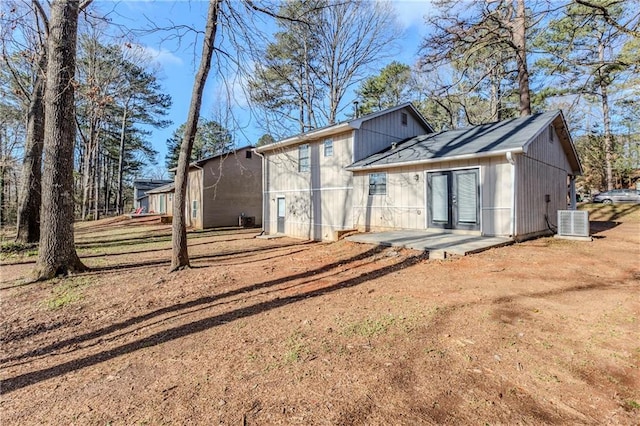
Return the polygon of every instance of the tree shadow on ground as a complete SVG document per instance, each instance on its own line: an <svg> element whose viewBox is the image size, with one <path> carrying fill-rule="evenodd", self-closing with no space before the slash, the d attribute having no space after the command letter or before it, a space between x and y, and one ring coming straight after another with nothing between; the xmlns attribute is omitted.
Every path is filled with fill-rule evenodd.
<svg viewBox="0 0 640 426"><path fill-rule="evenodd" d="M138 236L132 236L132 232L126 232L126 238L109 238L101 240L81 241L76 241L75 246L79 249L101 248L105 247L145 244L160 242L170 242L172 239L171 232L166 233L152 232L140 232ZM254 229L247 230L241 229L237 229L234 231L224 231L216 230L206 231L188 232L188 240L210 237L229 235L245 235L247 239L251 235L257 235L258 231Z"/></svg>
<svg viewBox="0 0 640 426"><path fill-rule="evenodd" d="M210 329L229 322L279 308L303 300L320 296L343 289L353 287L375 278L387 275L416 264L425 258L422 254L407 258L399 262L370 271L349 279L324 287L258 303L164 330L138 340L88 356L59 364L54 366L4 379L2 383L3 395L39 382L91 366L151 346L157 345ZM298 279L312 276L339 266L343 267L349 263L371 257L384 248L376 247L349 259L339 261L305 272L268 281L217 295L206 297L160 309L83 335L68 339L38 350L33 355L40 356L65 347L76 345L87 340L97 338L160 315L179 311L209 303L235 295L266 288ZM16 358L25 358L27 354Z"/></svg>
<svg viewBox="0 0 640 426"><path fill-rule="evenodd" d="M590 235L596 235L602 232L604 232L614 228L620 225L620 222L606 221L590 221Z"/></svg>
<svg viewBox="0 0 640 426"><path fill-rule="evenodd" d="M296 243L277 246L272 246L253 249L247 249L222 252L211 254L190 255L189 260L193 263L190 268L197 268L196 262L209 259L215 259L223 257L229 257L242 258L257 253L288 249L292 247L312 245L317 243L310 241L306 241L301 243ZM89 272L77 275L82 275L99 274L104 272L137 269L153 266L168 265L172 262L169 256L165 258L112 265L91 267Z"/></svg>
<svg viewBox="0 0 640 426"><path fill-rule="evenodd" d="M154 317L168 313L187 309L204 304L208 304L223 298L227 298L233 296L267 288L291 281L315 276L340 266L345 266L351 263L373 256L384 249L381 247L374 247L367 251L347 259L343 259L318 268L292 275L244 287L221 294L199 298L191 301L165 307L146 314L131 318L125 321L105 327L101 329L55 343L46 347L37 349L23 355L11 357L0 360L2 363L17 360L27 357L43 355L64 347L72 345L76 345L85 341L99 337L130 326L137 323L146 321ZM279 248L291 248L289 246Z"/></svg>
<svg viewBox="0 0 640 426"><path fill-rule="evenodd" d="M111 240L108 242L93 242L85 244L80 243L76 243L76 248L80 250L98 248L104 248L124 246L130 246L166 242L171 242L171 237L163 238L151 237L138 237L130 239L120 240ZM214 240L199 242L192 242L194 238L212 237L229 235L233 235L236 233L227 233L191 236L193 234L188 234L188 248L203 245L217 243L231 242L255 238L255 232L247 232L245 237L241 236L237 238L231 238L223 240ZM143 250L138 250L132 249L131 251L97 254L79 254L80 259L88 258L143 253L172 249L169 244L168 247ZM1 265L15 265L36 263L37 258L33 257L29 259L19 259L13 262L5 262Z"/></svg>
<svg viewBox="0 0 640 426"><path fill-rule="evenodd" d="M136 250L120 252L98 253L92 254L78 254L81 259L98 257L117 256L131 254L135 254L146 253L171 250L172 248L170 244L164 247ZM192 243L189 240L188 248L190 248L202 245L225 243L239 241L243 240L252 239L253 237L248 236L246 237L236 238L232 238L221 240L212 240ZM146 244L146 242L142 242L139 244ZM119 244L115 244L114 246L119 246ZM171 240L168 240L169 243Z"/></svg>
<svg viewBox="0 0 640 426"><path fill-rule="evenodd" d="M592 204L585 210L588 210L591 219L597 219L597 221L611 222L615 222L624 217L640 212L640 202L635 204Z"/></svg>
<svg viewBox="0 0 640 426"><path fill-rule="evenodd" d="M349 288L412 266L425 259L424 253L406 258L396 263L363 273L355 277L329 285L257 303L170 328L126 344L46 368L22 374L2 380L3 393L6 394L33 384L101 363L151 346L155 346L210 329L233 321L276 309L304 300L321 296L343 289ZM3 363L35 356L43 356L66 347L73 347L90 340L99 338L171 312L177 316L207 309L214 306L204 306L234 296L291 282L299 279L310 278L322 272L327 272L336 267L344 268L357 260L376 260L375 255L384 248L376 247L349 259L341 260L319 268L237 289L217 295L209 296L159 309L95 331L71 338L19 356L2 360ZM600 282L591 284L583 284L558 289L499 297L488 302L496 305L512 303L516 299L523 297L530 298L555 296L567 293L610 288L621 285L621 282ZM458 307L465 307L467 303L449 306L446 311L454 311ZM296 283L284 289L285 290L306 283ZM104 338L95 344L104 343ZM316 277L307 281L315 281Z"/></svg>

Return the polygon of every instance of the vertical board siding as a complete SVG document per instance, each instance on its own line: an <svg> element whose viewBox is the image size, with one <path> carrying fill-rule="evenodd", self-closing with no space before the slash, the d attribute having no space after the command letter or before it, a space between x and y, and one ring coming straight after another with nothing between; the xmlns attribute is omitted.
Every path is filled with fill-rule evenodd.
<svg viewBox="0 0 640 426"><path fill-rule="evenodd" d="M262 224L262 160L259 156L252 154L250 158L246 158L246 153L251 148L247 148L230 154L214 158L202 165L203 181L204 181L202 210L203 224L204 228L228 226L238 226L241 215L255 218L256 225Z"/></svg>
<svg viewBox="0 0 640 426"><path fill-rule="evenodd" d="M513 205L512 177L513 167L509 164L504 156L499 157L493 157L484 161L484 167L481 171L481 176L480 178L482 203L481 208L481 227L483 235L492 236L510 236L512 231L511 220L511 216Z"/></svg>
<svg viewBox="0 0 640 426"><path fill-rule="evenodd" d="M267 187L264 194L265 202L265 232L272 234L277 232L277 198L284 197L286 205L285 234L299 238L321 240L335 240L337 231L353 228L351 191L353 184L352 174L344 169L351 161L353 154L353 131L332 136L333 144L333 156L324 157L324 139L309 140L310 171L306 172L298 172L298 145L287 147L274 151L265 153Z"/></svg>
<svg viewBox="0 0 640 426"><path fill-rule="evenodd" d="M469 167L477 167L480 171L480 192L481 230L483 235L492 236L509 236L511 231L511 213L512 205L511 174L512 168L504 156L474 160L454 161L446 161L408 167L391 168L384 170L376 170L376 172L387 171L387 193L383 195L369 195L369 172L363 171L354 172L354 226L363 231L376 231L392 229L425 229L427 225L427 205L426 172L438 170L453 170Z"/></svg>
<svg viewBox="0 0 640 426"><path fill-rule="evenodd" d="M549 140L549 133L546 129L532 141L526 154L516 156L517 180L517 206L516 235L521 237L549 231L545 216L546 214L551 224L555 224L558 210L563 210L567 208L568 176L571 172L570 166L554 129L553 138ZM550 203L545 202L545 195L550 195Z"/></svg>
<svg viewBox="0 0 640 426"><path fill-rule="evenodd" d="M357 132L354 143L354 151L353 162L358 161L382 150L390 146L392 142L399 142L408 138L427 133L429 131L406 109L402 109L375 118L364 122ZM401 125L401 117L402 113L407 114L408 118L407 125Z"/></svg>
<svg viewBox="0 0 640 426"><path fill-rule="evenodd" d="M190 169L188 173L187 182L186 200L185 204L186 216L186 226L198 229L203 229L202 212L202 191L203 185L202 170L198 169ZM192 216L192 202L197 199L198 205L197 217L194 219Z"/></svg>

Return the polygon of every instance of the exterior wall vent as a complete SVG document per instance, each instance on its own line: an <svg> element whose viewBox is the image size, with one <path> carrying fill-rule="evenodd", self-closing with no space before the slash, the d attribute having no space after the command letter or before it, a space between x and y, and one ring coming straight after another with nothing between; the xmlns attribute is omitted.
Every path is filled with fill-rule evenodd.
<svg viewBox="0 0 640 426"><path fill-rule="evenodd" d="M558 217L557 221L558 225L557 233L559 237L589 237L589 219L587 211L571 210L561 210L557 211Z"/></svg>

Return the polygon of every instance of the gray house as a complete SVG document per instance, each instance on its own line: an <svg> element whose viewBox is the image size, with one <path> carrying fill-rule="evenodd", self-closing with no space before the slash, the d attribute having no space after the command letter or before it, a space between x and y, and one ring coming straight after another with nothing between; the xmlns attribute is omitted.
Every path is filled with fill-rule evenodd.
<svg viewBox="0 0 640 426"><path fill-rule="evenodd" d="M172 180L150 179L137 179L133 181L134 199L134 209L142 208L145 213L148 213L150 211L149 204L149 197L148 192L156 188L169 184L173 182Z"/></svg>
<svg viewBox="0 0 640 426"><path fill-rule="evenodd" d="M335 240L340 232L354 228L354 174L345 167L366 158L396 143L418 135L433 132L432 128L412 104L408 103L331 126L314 130L257 148L256 152L263 157L263 224L265 232L269 234L280 233L300 238L320 240Z"/></svg>
<svg viewBox="0 0 640 426"><path fill-rule="evenodd" d="M500 122L415 137L389 146L380 152L348 165L345 169L354 174L353 227L362 230L415 229L445 229L489 236L501 236L524 239L547 233L559 210L566 210L568 202L575 206L574 176L581 174L581 166L561 111L554 111Z"/></svg>
<svg viewBox="0 0 640 426"><path fill-rule="evenodd" d="M444 230L480 235L525 239L548 232L560 209L566 209L568 202L575 206L574 178L581 173L581 166L562 113L557 111L456 130L435 133L410 103L356 119L293 137L256 149L263 156L264 216L264 231L269 234L279 233L296 237L320 240L336 240L341 231L353 229L368 231L399 229Z"/></svg>

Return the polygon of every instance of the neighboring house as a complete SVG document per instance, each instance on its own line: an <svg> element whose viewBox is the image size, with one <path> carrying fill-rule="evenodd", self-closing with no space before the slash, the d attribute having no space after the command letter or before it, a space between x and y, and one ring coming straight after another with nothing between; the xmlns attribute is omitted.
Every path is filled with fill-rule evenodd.
<svg viewBox="0 0 640 426"><path fill-rule="evenodd" d="M133 181L134 197L134 210L139 208L143 208L145 213L149 212L149 198L147 194L149 191L172 182L171 180L143 179L138 179Z"/></svg>
<svg viewBox="0 0 640 426"><path fill-rule="evenodd" d="M147 192L149 199L149 208L148 213L156 213L169 215L173 215L173 197L175 190L175 183L171 181L171 183L161 186Z"/></svg>
<svg viewBox="0 0 640 426"><path fill-rule="evenodd" d="M256 152L264 157L263 173L264 185L264 231L269 234L279 233L301 238L320 240L335 240L340 231L354 229L354 174L346 169L348 165L363 159L387 147L393 142L399 142L408 138L433 131L421 114L409 103L331 126L315 130L256 148Z"/></svg>
<svg viewBox="0 0 640 426"><path fill-rule="evenodd" d="M247 146L228 153L214 156L193 162L189 166L185 207L186 211L187 226L199 229L240 225L239 217L252 218L244 221L248 225L258 225L262 223L262 161L252 150L253 146ZM173 215L173 197L175 188L173 184L158 188L150 194L152 207L156 212Z"/></svg>
<svg viewBox="0 0 640 426"><path fill-rule="evenodd" d="M367 154L350 157L348 148L341 157L329 162L319 153L311 157L311 173L296 170L306 157L295 154L295 149L305 144L312 147L321 143L323 134L315 137L313 132L257 149L265 155L265 218L265 231L269 233L281 232L292 236L331 240L337 237L331 230L354 228L363 231L399 229L444 230L490 236L502 236L523 239L546 233L556 220L558 210L567 208L568 192L575 207L575 176L581 174L581 167L562 112L556 111L484 125L405 138L398 142L398 131L389 127L386 138L380 138L380 132L358 134L360 146L371 145L372 149L361 149ZM341 185L348 187L342 199L328 203L325 196L333 188ZM309 230L320 229L324 231L305 234L298 224L308 216ZM313 178L314 173L319 176L340 176L342 180L338 183ZM306 198L301 190L292 191L293 182L300 186L307 181ZM313 165L328 170L313 171ZM339 227L331 219L340 218ZM346 136L348 147L353 137ZM277 147L284 143L286 149Z"/></svg>

